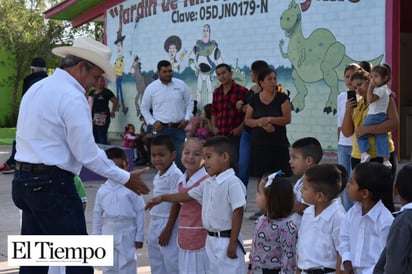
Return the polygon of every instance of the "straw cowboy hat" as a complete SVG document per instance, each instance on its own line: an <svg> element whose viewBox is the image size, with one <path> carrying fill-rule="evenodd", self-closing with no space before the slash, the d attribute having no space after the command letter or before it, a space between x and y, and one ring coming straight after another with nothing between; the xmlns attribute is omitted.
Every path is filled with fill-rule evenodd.
<svg viewBox="0 0 412 274"><path fill-rule="evenodd" d="M77 37L72 46L63 46L52 49L52 53L56 55L64 58L70 55L76 56L84 59L92 63L104 71L104 75L103 76L113 82L115 81L116 77L114 69L110 64L111 52L109 48L103 44L99 42L89 38L81 37Z"/></svg>

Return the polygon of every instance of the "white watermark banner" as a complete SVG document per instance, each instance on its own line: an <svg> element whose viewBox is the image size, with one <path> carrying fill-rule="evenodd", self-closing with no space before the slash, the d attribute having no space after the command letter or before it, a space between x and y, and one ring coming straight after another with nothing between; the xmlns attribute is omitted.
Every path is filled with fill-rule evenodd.
<svg viewBox="0 0 412 274"><path fill-rule="evenodd" d="M113 235L55 235L51 236L25 235L8 235L8 264L11 266L42 266L46 265L87 266L113 266Z"/></svg>

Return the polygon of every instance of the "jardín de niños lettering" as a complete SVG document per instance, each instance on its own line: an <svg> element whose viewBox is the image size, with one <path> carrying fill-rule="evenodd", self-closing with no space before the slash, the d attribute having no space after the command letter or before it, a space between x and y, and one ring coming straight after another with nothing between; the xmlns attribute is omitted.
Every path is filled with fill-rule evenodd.
<svg viewBox="0 0 412 274"><path fill-rule="evenodd" d="M268 0L250 0L238 1L216 0L204 0L200 1L186 0L182 2L175 0L164 0L160 1L152 0L142 0L137 3L126 7L121 4L119 8L115 7L109 11L110 16L119 18L119 23L122 24L136 23L140 19L158 14L159 9L162 13L171 12L171 22L175 23L190 22L199 20L222 19L227 17L246 16L251 16L258 13L268 13ZM187 9L191 7L193 8L191 10Z"/></svg>
<svg viewBox="0 0 412 274"><path fill-rule="evenodd" d="M119 5L119 9L116 7L108 11L112 18L118 17L121 24L135 23L140 19L156 15L159 11L164 12L171 12L171 23L191 22L199 20L221 19L229 17L244 16L252 16L258 13L268 13L268 0L245 0L241 1L227 0L145 0L141 0L129 6ZM359 2L361 0L317 0L320 1L329 1L330 3L334 3L346 1L353 3ZM306 1L307 8L309 8L311 1ZM188 8L193 8L200 7L196 10L185 10Z"/></svg>

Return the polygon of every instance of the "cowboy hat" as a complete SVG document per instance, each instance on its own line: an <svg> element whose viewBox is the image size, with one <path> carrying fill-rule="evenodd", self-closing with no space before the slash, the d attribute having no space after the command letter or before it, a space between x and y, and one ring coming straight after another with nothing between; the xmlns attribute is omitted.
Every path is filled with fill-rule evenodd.
<svg viewBox="0 0 412 274"><path fill-rule="evenodd" d="M104 71L104 75L103 76L113 82L115 81L116 77L114 69L110 64L111 52L109 48L103 44L97 41L90 38L82 37L77 37L72 46L63 46L52 49L52 53L56 55L64 58L70 55L76 56L84 59L92 63Z"/></svg>

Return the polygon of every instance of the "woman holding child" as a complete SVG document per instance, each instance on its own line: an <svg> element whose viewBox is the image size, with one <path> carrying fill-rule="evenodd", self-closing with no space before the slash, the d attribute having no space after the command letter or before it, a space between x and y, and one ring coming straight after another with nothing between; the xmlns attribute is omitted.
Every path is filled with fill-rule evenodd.
<svg viewBox="0 0 412 274"><path fill-rule="evenodd" d="M351 78L352 86L360 97L359 101L348 100L346 104L346 110L342 126L342 131L345 136L349 136L353 135L352 164L352 168L359 164L361 159L361 155L357 141L358 137L368 134L388 133L388 137L390 152L390 161L392 165L392 174L395 175L397 167L397 162L394 145L390 131L397 129L399 124L399 118L393 98L390 98L387 113L388 119L379 124L366 126L362 125L367 114L369 105L366 101L367 92L370 84L370 74L361 68L352 74ZM375 143L374 136L369 137L370 149L368 152L371 156L371 161L382 162L382 158L376 156Z"/></svg>

